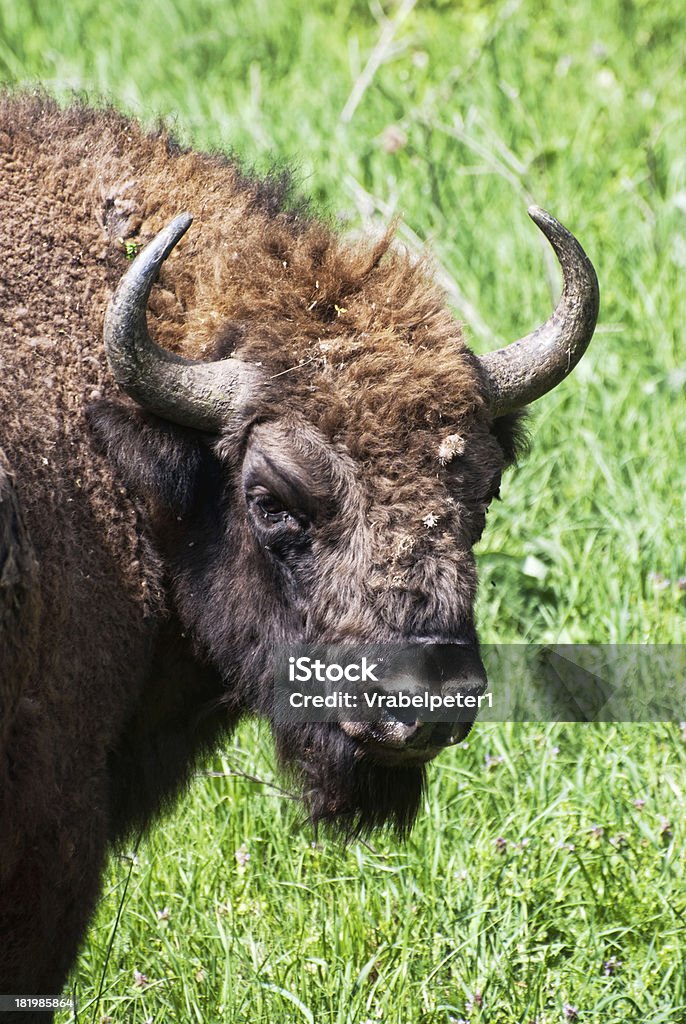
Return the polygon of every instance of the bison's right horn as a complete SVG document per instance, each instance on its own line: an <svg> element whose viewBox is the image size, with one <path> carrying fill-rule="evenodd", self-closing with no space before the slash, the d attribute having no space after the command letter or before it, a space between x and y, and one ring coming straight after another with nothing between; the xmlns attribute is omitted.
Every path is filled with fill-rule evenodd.
<svg viewBox="0 0 686 1024"><path fill-rule="evenodd" d="M567 376L582 357L593 335L599 308L599 290L595 270L576 238L550 214L538 207L531 206L528 213L549 241L562 267L564 281L562 295L556 309L547 321L535 331L503 348L480 357L481 364L486 373L489 385L491 410L494 417L526 406L553 388Z"/></svg>
<svg viewBox="0 0 686 1024"><path fill-rule="evenodd" d="M104 320L104 341L110 368L120 388L146 409L172 422L208 431L217 431L226 421L231 412L245 403L256 381L257 373L249 364L233 358L212 362L189 360L161 348L152 341L147 330L146 308L151 289L162 264L192 223L192 216L183 212L164 228L136 258L120 282L109 304Z"/></svg>

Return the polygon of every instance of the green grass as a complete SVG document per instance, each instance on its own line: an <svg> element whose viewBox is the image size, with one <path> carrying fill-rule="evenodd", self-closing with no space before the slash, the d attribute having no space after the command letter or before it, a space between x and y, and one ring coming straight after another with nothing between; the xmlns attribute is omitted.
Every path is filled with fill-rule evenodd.
<svg viewBox="0 0 686 1024"><path fill-rule="evenodd" d="M355 0L152 1L142 6L91 0L0 0L0 78L17 84L40 81L62 97L74 88L147 118L169 117L182 139L200 147L233 148L258 169L285 162L295 166L304 190L353 233L402 214L401 238L413 247L429 244L452 304L479 352L523 333L546 316L560 285L554 263L524 211L532 200L548 208L576 232L598 268L603 308L595 342L573 376L532 411L532 452L506 481L480 549L479 627L484 641L682 643L686 637L685 403L686 141L683 4L675 0L547 5L530 0L368 4ZM237 779L199 778L188 801L138 850L97 1013L119 1021L361 1022L526 1024L570 1020L608 1022L686 1022L683 829L684 744L677 727L551 727L478 726L467 748L446 753L433 768L425 811L407 846L383 838L345 850L325 839L315 847L295 805L268 787ZM108 943L129 868L126 860L112 859L105 895L74 979L83 1006L97 993ZM273 779L266 731L247 723L225 761ZM244 844L251 857L241 868L234 855ZM134 969L148 976L147 988L134 985Z"/></svg>
<svg viewBox="0 0 686 1024"><path fill-rule="evenodd" d="M660 726L533 727L488 725L476 730L466 748L443 755L417 827L405 847L383 838L344 850L330 841L314 843L295 805L267 787L234 778L197 780L190 801L140 849L115 940L100 1011L119 1021L308 1021L355 1024L365 1021L434 1024L462 1019L493 1024L564 1021L564 1005L578 1008L578 1021L615 1024L686 1021L686 873L683 816L686 746L677 729ZM96 989L130 862L113 860L108 889L74 980L84 1000ZM214 770L260 771L271 778L269 738L254 725L241 730L241 747L216 760ZM482 1012L469 1014L468 1005L481 992ZM148 985L136 986L134 970L146 975Z"/></svg>

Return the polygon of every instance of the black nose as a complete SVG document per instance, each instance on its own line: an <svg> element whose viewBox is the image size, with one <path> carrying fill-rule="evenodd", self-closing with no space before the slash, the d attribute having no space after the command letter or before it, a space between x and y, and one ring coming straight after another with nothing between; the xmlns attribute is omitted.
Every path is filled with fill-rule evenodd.
<svg viewBox="0 0 686 1024"><path fill-rule="evenodd" d="M463 705L446 707L443 700L448 691L436 695L434 688L416 687L413 691L404 686L398 691L394 689L383 691L384 696L396 698L399 692L410 697L415 696L423 703L427 697L436 696L442 701L441 710L433 710L429 707L411 705L407 708L383 705L384 712L376 726L385 745L417 751L428 748L440 748L459 743L467 736L478 714L478 702L465 701L465 698L477 698L485 691L485 681L480 680L475 685L471 680L450 688L449 694ZM434 720L440 714L440 720Z"/></svg>
<svg viewBox="0 0 686 1024"><path fill-rule="evenodd" d="M355 731L358 738L368 740L377 747L394 754L399 760L432 756L444 747L461 742L467 735L478 713L478 697L486 690L487 678L476 646L451 643L422 643L407 646L386 660L383 675L374 689L378 714L360 730L359 724Z"/></svg>

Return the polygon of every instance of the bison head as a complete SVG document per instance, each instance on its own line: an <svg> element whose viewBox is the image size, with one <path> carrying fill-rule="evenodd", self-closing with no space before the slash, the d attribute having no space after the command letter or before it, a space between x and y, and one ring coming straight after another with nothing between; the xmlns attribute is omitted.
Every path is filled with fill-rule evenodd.
<svg viewBox="0 0 686 1024"><path fill-rule="evenodd" d="M274 652L288 644L396 644L402 655L381 686L392 687L401 673L406 684L426 684L461 691L481 691L485 685L473 615L476 575L472 549L484 529L486 510L498 492L502 470L514 457L518 411L561 381L580 359L592 335L599 307L595 271L572 235L542 209L529 211L552 245L564 270L564 292L554 315L534 333L482 358L475 357L430 301L411 332L399 329L393 315L404 282L396 273L397 295L369 292L355 331L330 331L295 358L286 338L276 344L272 331L255 323L249 332L230 324L218 338L212 361L189 360L157 346L147 334L146 306L157 271L191 223L189 215L178 216L137 258L120 283L105 319L105 345L115 380L140 408L109 405L90 417L113 459L148 503L154 538L168 569L173 604L200 657L215 666L223 680L223 700L233 717L253 711L271 718L280 758L299 774L310 815L353 831L388 822L403 830L411 824L421 794L425 762L467 733L470 722L430 723L415 715L385 713L375 721L296 724L276 721L274 714Z"/></svg>

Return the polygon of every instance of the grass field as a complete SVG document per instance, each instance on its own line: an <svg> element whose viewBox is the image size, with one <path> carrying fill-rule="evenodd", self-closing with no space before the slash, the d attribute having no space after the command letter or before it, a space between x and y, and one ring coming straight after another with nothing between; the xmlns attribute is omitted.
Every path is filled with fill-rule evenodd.
<svg viewBox="0 0 686 1024"><path fill-rule="evenodd" d="M258 170L290 163L307 192L349 232L378 228L400 212L400 238L414 249L428 244L452 306L480 352L525 332L548 315L560 284L553 260L525 212L530 201L546 207L574 230L595 262L601 286L601 322L591 349L569 381L538 403L531 417L532 452L506 480L479 550L481 636L489 642L682 644L686 638L686 301L686 69L686 12L678 1L618 0L549 5L530 0L371 4L356 0L195 0L152 0L141 6L91 0L0 0L0 79L29 86L39 81L61 97L76 89L149 119L170 118L182 140L204 148L233 149ZM405 846L383 836L346 849L302 826L300 809L278 790L267 731L248 722L179 809L131 857L113 857L98 915L73 979L83 1021L312 1022L316 1024L481 1024L686 1022L686 870L683 815L686 739L677 725L591 726L483 725L434 765L421 821ZM120 906L121 912L106 971L103 967Z"/></svg>

